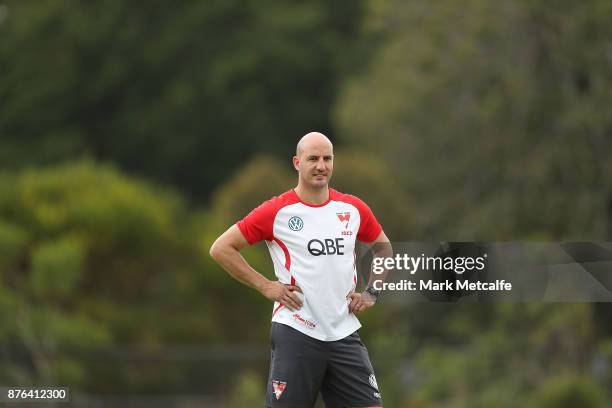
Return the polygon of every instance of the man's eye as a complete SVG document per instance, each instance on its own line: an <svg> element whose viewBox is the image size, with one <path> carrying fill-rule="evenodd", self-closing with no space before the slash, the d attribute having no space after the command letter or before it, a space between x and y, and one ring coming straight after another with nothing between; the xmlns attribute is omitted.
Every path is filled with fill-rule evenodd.
<svg viewBox="0 0 612 408"><path fill-rule="evenodd" d="M331 157L327 157L326 156L325 161L330 161L333 159Z"/></svg>

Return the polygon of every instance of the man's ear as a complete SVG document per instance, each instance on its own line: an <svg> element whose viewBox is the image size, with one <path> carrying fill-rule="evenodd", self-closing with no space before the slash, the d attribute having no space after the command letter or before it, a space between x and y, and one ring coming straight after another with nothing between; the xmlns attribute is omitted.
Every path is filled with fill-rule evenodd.
<svg viewBox="0 0 612 408"><path fill-rule="evenodd" d="M297 156L293 156L292 160L294 168L297 172L299 169L299 158Z"/></svg>

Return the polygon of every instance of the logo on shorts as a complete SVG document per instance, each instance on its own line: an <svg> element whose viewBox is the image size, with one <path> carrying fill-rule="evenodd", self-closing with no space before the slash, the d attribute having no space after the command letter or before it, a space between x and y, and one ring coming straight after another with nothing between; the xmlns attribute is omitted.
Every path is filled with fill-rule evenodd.
<svg viewBox="0 0 612 408"><path fill-rule="evenodd" d="M374 373L371 373L369 377L369 381L370 385L378 391L378 387L376 379Z"/></svg>
<svg viewBox="0 0 612 408"><path fill-rule="evenodd" d="M296 216L294 216L289 219L288 224L289 228L294 231L300 231L303 227L303 221L300 217Z"/></svg>
<svg viewBox="0 0 612 408"><path fill-rule="evenodd" d="M282 394L286 387L286 382L283 382L275 380L272 383L275 395L277 400L279 400Z"/></svg>

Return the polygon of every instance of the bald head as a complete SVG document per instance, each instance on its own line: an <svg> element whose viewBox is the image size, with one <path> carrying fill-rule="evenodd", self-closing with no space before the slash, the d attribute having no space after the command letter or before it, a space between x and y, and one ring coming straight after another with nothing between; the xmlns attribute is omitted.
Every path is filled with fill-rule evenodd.
<svg viewBox="0 0 612 408"><path fill-rule="evenodd" d="M319 132L310 132L303 136L299 141L296 148L296 156L300 156L303 151L311 148L322 147L329 147L333 152L333 145L329 139L323 134Z"/></svg>
<svg viewBox="0 0 612 408"><path fill-rule="evenodd" d="M293 162L294 168L299 172L299 180L297 189L301 189L305 188L313 191L327 188L333 169L333 145L329 139L321 133L317 132L310 132L301 138L296 147L296 156L293 157Z"/></svg>

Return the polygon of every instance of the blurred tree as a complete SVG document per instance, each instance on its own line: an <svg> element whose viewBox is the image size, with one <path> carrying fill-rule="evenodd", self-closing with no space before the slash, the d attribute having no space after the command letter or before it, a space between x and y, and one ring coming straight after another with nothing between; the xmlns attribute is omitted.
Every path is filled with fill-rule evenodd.
<svg viewBox="0 0 612 408"><path fill-rule="evenodd" d="M553 7L544 2L527 0L494 2L474 0L459 3L448 1L405 1L374 1L367 28L378 31L387 38L367 72L348 83L336 107L336 117L344 141L356 141L385 157L407 193L420 203L416 227L421 237L452 240L541 238L604 238L610 236L612 163L608 158L612 152L612 118L608 111L612 81L612 61L610 57L612 7L608 1L562 2Z"/></svg>
<svg viewBox="0 0 612 408"><path fill-rule="evenodd" d="M581 400L603 401L605 396L599 389L597 379L590 373L590 364L598 347L593 336L592 306L588 304L547 305L533 304L504 304L492 305L494 310L482 311L482 304L457 304L453 306L445 305L435 308L419 305L420 319L430 322L436 310L447 309L437 327L442 332L437 335L426 335L414 361L414 368L418 373L407 391L407 399L418 406L418 401L426 406L455 407L486 407L494 404L501 407L527 406L533 400L566 401L575 390ZM584 376L580 383L572 382L557 386L556 378L561 372ZM418 332L413 331L413 335L420 337ZM572 406L584 406L579 403Z"/></svg>
<svg viewBox="0 0 612 408"><path fill-rule="evenodd" d="M127 386L137 378L137 384L150 384L155 381L170 384L180 383L181 378L169 369L151 372L137 364L131 369L140 373L136 376L128 370L105 371L90 355L108 352L108 345L118 344L120 348L137 345L140 352L156 351L165 341L180 339L201 339L214 330L213 317L200 299L204 288L184 290L180 282L192 279L199 267L199 256L192 236L184 233L190 218L179 197L172 192L121 177L113 168L81 162L53 168L0 173L0 381L11 384L69 384L76 390L86 386L91 390L116 390L120 386Z"/></svg>
<svg viewBox="0 0 612 408"><path fill-rule="evenodd" d="M337 149L334 153L334 170L331 182L332 186L342 192L358 196L368 204L383 227L388 237L393 241L416 239L413 227L415 221L414 206L414 199L405 194L399 183L398 177L391 171L387 165L379 156L363 150L349 150Z"/></svg>
<svg viewBox="0 0 612 408"><path fill-rule="evenodd" d="M230 392L228 407L233 408L241 408L251 406L259 406L265 401L266 379L257 373L252 371L245 371L236 376L235 385Z"/></svg>
<svg viewBox="0 0 612 408"><path fill-rule="evenodd" d="M570 408L574 407L595 408L602 408L610 405L606 403L605 394L601 387L588 378L583 378L576 376L567 376L567 375L551 379L542 389L538 391L531 406L539 408Z"/></svg>
<svg viewBox="0 0 612 408"><path fill-rule="evenodd" d="M347 82L334 111L342 140L351 141L384 158L414 206L413 230L402 231L402 236L436 240L569 239L606 239L610 236L612 213L610 182L612 117L608 113L612 80L609 50L612 39L610 3L602 0L549 4L532 0L492 2L477 0L465 2L372 0L364 29L376 32L384 40L367 71ZM597 379L590 370L609 334L609 305L439 305L419 304L403 309L403 327L395 322L392 333L405 333L403 361L397 356L396 381L404 381L408 406L515 406L529 403L560 404L576 394L584 404L601 405L597 382L609 377L609 367L601 365ZM564 384L540 395L534 392L535 386L546 386L561 372L584 377L584 382ZM388 354L389 339L378 333L375 353ZM388 388L403 389L388 376Z"/></svg>
<svg viewBox="0 0 612 408"><path fill-rule="evenodd" d="M207 200L210 192L230 176L233 169L259 151L283 155L293 150L297 138L311 129L330 130L329 111L344 72L353 71L364 64L353 64L357 56L362 61L364 48L359 42L359 22L363 13L362 1L317 1L301 4L291 4L274 1L188 1L177 4L155 0L145 6L129 2L58 2L50 0L31 2L8 0L2 4L0 29L0 166L13 168L28 164L50 163L85 154L119 164L122 168L163 182L175 184L192 196Z"/></svg>
<svg viewBox="0 0 612 408"><path fill-rule="evenodd" d="M232 224L245 216L264 201L281 194L297 185L297 174L292 166L291 157L287 157L284 162L271 156L257 156L243 165L229 181L213 193L211 210L214 214L213 221L217 223L212 234L221 233Z"/></svg>
<svg viewBox="0 0 612 408"><path fill-rule="evenodd" d="M201 251L208 258L208 250L216 238L233 224L241 219L264 201L293 187L296 180L292 174L289 159L284 164L279 160L269 156L257 156L248 162L235 173L232 178L213 194L212 203L208 216L202 219L199 239ZM265 341L268 337L270 327L269 321L273 305L258 292L234 280L214 262L210 259L210 272L207 283L217 289L209 292L209 298L216 303L223 305L223 317L229 321L241 322L239 325L225 325L219 329L226 337L246 341ZM241 252L252 266L269 279L275 279L273 267L265 244L261 242Z"/></svg>

